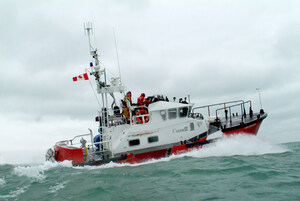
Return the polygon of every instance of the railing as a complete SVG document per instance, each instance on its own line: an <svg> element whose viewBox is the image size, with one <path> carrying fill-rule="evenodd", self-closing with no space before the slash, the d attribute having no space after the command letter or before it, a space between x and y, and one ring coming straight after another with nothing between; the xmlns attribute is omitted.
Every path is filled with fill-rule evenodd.
<svg viewBox="0 0 300 201"><path fill-rule="evenodd" d="M214 106L223 105L224 105L225 108L226 106L226 104L230 104L240 102L244 103L243 102L245 101L241 100L237 100L235 101L231 101L219 103L208 105L201 106L199 107L194 107L193 110L192 108L193 114L195 109L199 109L206 108L207 106L208 112L208 116L210 116L210 108Z"/></svg>
<svg viewBox="0 0 300 201"><path fill-rule="evenodd" d="M87 156L90 154L94 155L95 154L103 153L111 150L112 148L111 140L110 136L108 136L100 134L102 138L106 138L104 139L103 139L99 142L94 142L94 140L93 133L91 129L89 129L90 133L77 135L72 139L68 141L68 145L70 142L70 145L76 146L80 145L80 146L83 150L85 155ZM99 145L99 148L96 149L97 145ZM87 139L83 137L88 137L89 139L85 140ZM91 151L87 151L88 148ZM77 142L77 138L78 140L80 142Z"/></svg>
<svg viewBox="0 0 300 201"><path fill-rule="evenodd" d="M90 143L94 144L93 143L93 134L91 129L87 129L91 132L87 134L84 134L76 135L73 139L69 140L70 144L73 145L78 145L80 144L84 147L85 146L87 141L82 137L86 136L90 136ZM81 137L81 140L78 142L74 141L79 138ZM85 142L82 140L83 138L85 141Z"/></svg>
<svg viewBox="0 0 300 201"><path fill-rule="evenodd" d="M147 112L147 113L144 114L138 113L143 108L146 112L149 109L145 106L131 106L131 108L128 108L129 112L129 118L126 118L119 110L107 109L103 110L105 111L99 111L99 115L98 118L100 123L99 128L100 126L100 129L111 126L115 126L124 124L129 123L130 125L137 124L143 124L147 123L150 119L151 115ZM108 122L107 120L108 117Z"/></svg>
<svg viewBox="0 0 300 201"><path fill-rule="evenodd" d="M250 100L245 102L243 100L243 102L239 104L229 105L231 106L226 106L222 108L216 109L216 117L218 117L218 111L224 110L225 112L225 118L228 119L228 114L227 116L228 110L226 109L229 109L229 113L230 123L232 123L232 115L233 117L231 110L232 108L236 107L240 107L241 111L241 121L244 122L244 118L246 117L245 104L249 103L250 104L250 108L252 111L251 107L252 109L252 104Z"/></svg>
<svg viewBox="0 0 300 201"><path fill-rule="evenodd" d="M131 119L130 123L131 125L136 124L143 124L147 123L150 119L151 116L149 112L148 114L148 108L145 106L134 106L133 108L132 106L133 113L131 110L130 113L130 119Z"/></svg>
<svg viewBox="0 0 300 201"><path fill-rule="evenodd" d="M121 113L119 108L117 109L112 109L102 108L102 111L98 111L98 116L96 117L96 121L99 121L100 125L98 126L102 127L106 127L118 125L126 123L125 118L122 113Z"/></svg>
<svg viewBox="0 0 300 201"><path fill-rule="evenodd" d="M243 123L244 121L245 116L246 118L245 104L249 104L250 105L249 110L250 117L253 114L252 109L252 105L251 101L235 100L237 101L232 101L214 104L197 107L196 107L192 109L192 114L198 114L194 112L197 109L203 109L207 108L208 115L208 119L210 117L211 113L211 111L210 111L212 107L221 106L221 105L224 107L216 108L215 111L215 121L218 121L219 119L219 113L224 110L226 120L228 117L228 109L229 111L230 124L232 121L232 116L234 116L234 112L233 114L231 109L240 107L241 113L241 119ZM238 104L233 104L236 103Z"/></svg>

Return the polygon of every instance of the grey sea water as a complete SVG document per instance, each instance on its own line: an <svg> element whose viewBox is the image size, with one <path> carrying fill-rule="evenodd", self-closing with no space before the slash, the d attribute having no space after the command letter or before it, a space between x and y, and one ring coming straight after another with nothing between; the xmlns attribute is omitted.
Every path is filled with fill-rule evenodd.
<svg viewBox="0 0 300 201"><path fill-rule="evenodd" d="M72 167L70 162L34 164L22 164L16 165L0 164L0 200L300 200L300 142L296 142L281 144L275 144L259 138L250 136L235 136L220 140L201 149L184 154L133 165L111 163L103 166L93 167Z"/></svg>

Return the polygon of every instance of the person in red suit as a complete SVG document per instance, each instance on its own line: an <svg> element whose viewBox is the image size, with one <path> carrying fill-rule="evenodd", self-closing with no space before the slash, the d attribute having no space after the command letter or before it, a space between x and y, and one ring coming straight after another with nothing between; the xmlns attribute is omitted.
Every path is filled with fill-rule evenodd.
<svg viewBox="0 0 300 201"><path fill-rule="evenodd" d="M137 98L137 103L140 108L144 108L142 107L145 106L146 102L147 104L151 103L151 102L145 99L145 93L142 93L138 99Z"/></svg>

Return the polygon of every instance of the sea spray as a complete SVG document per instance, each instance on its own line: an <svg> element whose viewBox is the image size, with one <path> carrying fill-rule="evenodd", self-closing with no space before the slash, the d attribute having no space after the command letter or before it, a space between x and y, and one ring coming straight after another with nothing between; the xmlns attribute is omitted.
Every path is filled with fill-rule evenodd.
<svg viewBox="0 0 300 201"><path fill-rule="evenodd" d="M21 165L14 167L14 173L19 176L25 176L35 181L39 182L43 181L46 177L44 173L46 171L52 168L59 167L72 167L72 165L71 161L65 161L60 163L56 162L54 163L50 162L46 162L42 164L38 165L35 164L31 165Z"/></svg>
<svg viewBox="0 0 300 201"><path fill-rule="evenodd" d="M185 157L205 158L210 157L218 157L229 156L242 155L246 156L255 155L262 155L270 153L283 153L291 150L282 145L275 144L261 140L255 136L243 135L231 135L233 136L228 136L219 139L214 142L204 146L201 148L193 150L188 152L176 155L172 155L168 157L157 159L151 159L141 163L130 164L128 163L116 163L112 162L99 166L93 166L73 167L79 169L91 169L89 170L98 169L104 169L118 167L136 167L155 163L166 162L177 159Z"/></svg>
<svg viewBox="0 0 300 201"><path fill-rule="evenodd" d="M228 136L219 139L214 142L209 144L205 146L201 149L187 153L186 154L187 156L200 158L209 157L218 157L227 156L242 155L246 156L255 155L261 155L271 153L281 153L289 151L289 149L281 145L275 144L269 143L271 142L264 141L259 138L255 136L245 135L231 135L233 136Z"/></svg>
<svg viewBox="0 0 300 201"><path fill-rule="evenodd" d="M64 182L60 183L56 183L54 186L50 186L49 188L49 192L52 193L56 193L58 191L64 189L62 188L66 188L65 187L68 182Z"/></svg>
<svg viewBox="0 0 300 201"><path fill-rule="evenodd" d="M5 185L6 182L4 178L0 178L0 187L4 185Z"/></svg>
<svg viewBox="0 0 300 201"><path fill-rule="evenodd" d="M253 137L240 137L232 136L187 153L171 156L166 158L150 160L139 164L123 164L111 163L101 166L73 167L70 161L59 163L50 163L19 165L0 165L0 200L130 200L249 200L299 200L299 180L300 142L285 144L275 144Z"/></svg>

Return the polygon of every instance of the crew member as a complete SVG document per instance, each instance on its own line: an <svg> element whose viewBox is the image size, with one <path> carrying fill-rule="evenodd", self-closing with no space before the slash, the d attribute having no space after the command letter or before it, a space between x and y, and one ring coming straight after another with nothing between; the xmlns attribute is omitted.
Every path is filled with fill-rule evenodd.
<svg viewBox="0 0 300 201"><path fill-rule="evenodd" d="M142 109L144 109L143 105L144 106L147 102L147 104L152 103L150 101L145 99L145 93L142 93L138 99L137 100L138 106Z"/></svg>
<svg viewBox="0 0 300 201"><path fill-rule="evenodd" d="M132 104L131 93L129 90L124 98L123 104L124 106L123 110L123 114L128 120L130 116L129 109L129 108Z"/></svg>

